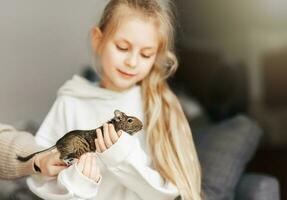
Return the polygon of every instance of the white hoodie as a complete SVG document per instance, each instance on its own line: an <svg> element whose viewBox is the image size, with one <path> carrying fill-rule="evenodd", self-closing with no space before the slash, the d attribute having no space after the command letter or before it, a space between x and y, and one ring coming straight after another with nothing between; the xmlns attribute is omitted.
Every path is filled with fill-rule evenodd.
<svg viewBox="0 0 287 200"><path fill-rule="evenodd" d="M85 199L108 200L174 200L178 195L178 190L173 184L164 181L160 174L152 167L145 140L145 131L142 130L132 136L124 132L116 143L103 153L97 153L97 164L100 168L102 176L101 181L97 183L83 175L75 164L60 172L57 178L49 178L38 175L34 175L28 178L27 182L30 189L41 198L50 200L67 199ZM80 129L84 130L97 128L114 116L114 110L117 109L124 112L128 115L132 115L137 117L143 121L143 107L140 86L135 86L128 90L122 93L100 88L97 84L93 84L78 76L74 76L71 80L67 81L58 91L58 97L37 133L36 138L37 143L46 147L54 145L56 141L66 133L71 130Z"/></svg>

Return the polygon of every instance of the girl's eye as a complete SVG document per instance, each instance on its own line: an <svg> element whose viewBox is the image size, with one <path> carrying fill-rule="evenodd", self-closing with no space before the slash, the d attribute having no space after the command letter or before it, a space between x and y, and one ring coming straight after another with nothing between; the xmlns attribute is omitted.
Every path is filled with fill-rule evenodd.
<svg viewBox="0 0 287 200"><path fill-rule="evenodd" d="M141 56L144 58L149 59L147 58L151 58L151 56L146 55L142 54Z"/></svg>
<svg viewBox="0 0 287 200"><path fill-rule="evenodd" d="M122 47L118 45L115 46L121 51L127 51L128 49L129 48Z"/></svg>

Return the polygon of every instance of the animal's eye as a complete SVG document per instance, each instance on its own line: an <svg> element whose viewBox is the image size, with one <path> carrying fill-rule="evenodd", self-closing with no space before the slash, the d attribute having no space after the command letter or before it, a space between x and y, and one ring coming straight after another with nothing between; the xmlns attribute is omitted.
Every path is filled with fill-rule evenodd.
<svg viewBox="0 0 287 200"><path fill-rule="evenodd" d="M132 117L131 119L130 117L127 121L129 122L127 123L132 123L133 121Z"/></svg>

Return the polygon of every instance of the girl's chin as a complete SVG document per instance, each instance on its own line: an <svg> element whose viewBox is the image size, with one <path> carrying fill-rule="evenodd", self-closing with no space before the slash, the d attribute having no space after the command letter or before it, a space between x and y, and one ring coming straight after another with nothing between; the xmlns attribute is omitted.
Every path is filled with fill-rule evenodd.
<svg viewBox="0 0 287 200"><path fill-rule="evenodd" d="M117 90L122 91L127 90L135 85L134 83L125 83L121 82L121 83L114 85L119 89Z"/></svg>
<svg viewBox="0 0 287 200"><path fill-rule="evenodd" d="M105 83L106 88L116 91L124 91L129 89L135 85L134 81L129 80L125 80L118 78L110 82L110 84L106 85Z"/></svg>

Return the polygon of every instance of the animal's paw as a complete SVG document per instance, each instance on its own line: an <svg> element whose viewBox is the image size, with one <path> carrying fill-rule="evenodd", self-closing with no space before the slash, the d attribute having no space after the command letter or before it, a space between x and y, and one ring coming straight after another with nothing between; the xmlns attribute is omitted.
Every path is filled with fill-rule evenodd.
<svg viewBox="0 0 287 200"><path fill-rule="evenodd" d="M68 159L63 159L63 161L67 164L65 165L69 166L75 163L76 161L76 159L72 158L66 158Z"/></svg>

